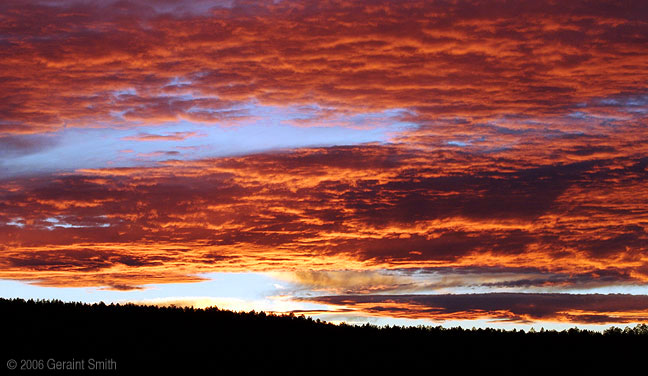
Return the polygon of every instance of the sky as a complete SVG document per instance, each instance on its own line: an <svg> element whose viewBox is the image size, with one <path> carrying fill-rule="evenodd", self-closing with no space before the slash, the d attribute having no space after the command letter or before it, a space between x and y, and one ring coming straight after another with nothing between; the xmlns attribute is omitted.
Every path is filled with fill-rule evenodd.
<svg viewBox="0 0 648 376"><path fill-rule="evenodd" d="M333 322L516 328L601 328L648 322L648 5L644 0L508 1L371 1L5 0L0 5L0 297L13 297L191 306L304 314Z"/></svg>

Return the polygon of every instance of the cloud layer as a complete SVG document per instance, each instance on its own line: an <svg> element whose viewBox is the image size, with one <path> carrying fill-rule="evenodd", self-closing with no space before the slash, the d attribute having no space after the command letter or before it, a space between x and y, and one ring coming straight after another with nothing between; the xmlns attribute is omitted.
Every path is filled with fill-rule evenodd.
<svg viewBox="0 0 648 376"><path fill-rule="evenodd" d="M349 1L266 2L262 1L204 2L166 1L164 6L152 1L6 1L0 6L1 22L0 132L12 134L58 130L62 127L134 126L183 119L197 122L220 123L254 115L245 107L250 103L269 105L319 105L304 124L315 124L343 111L354 113L408 108L419 123L462 118L470 124L509 116L541 118L581 107L593 100L646 89L648 12L643 1L573 1L568 4L541 1L492 2L476 1L409 1L405 2Z"/></svg>
<svg viewBox="0 0 648 376"><path fill-rule="evenodd" d="M131 278L134 285L156 281L215 269L235 271L250 270L471 267L527 268L573 276L573 283L642 283L646 280L648 159L638 156L622 156L606 159L570 160L570 153L563 153L563 162L537 165L502 155L450 150L421 153L398 144L324 148L195 161L168 161L157 167L82 170L77 173L9 180L2 183L0 240L3 245L2 272L5 277L94 285L105 283L106 278ZM543 284L570 287L570 280L553 275ZM556 155L556 150L544 150L545 154Z"/></svg>
<svg viewBox="0 0 648 376"><path fill-rule="evenodd" d="M599 294L539 294L517 293L490 293L484 294L428 295L371 295L327 296L309 299L310 301L344 307L340 312L349 313L417 319L428 319L437 321L456 320L474 320L479 319L525 323L541 321L593 324L644 322L648 321L648 296L616 294L603 295Z"/></svg>
<svg viewBox="0 0 648 376"><path fill-rule="evenodd" d="M316 298L330 305L351 305L362 312L409 317L491 317L517 321L540 320L611 322L645 321L644 297L527 294L611 286L645 286L648 276L648 11L644 1L334 1L65 1L6 1L0 4L0 278L30 281L47 286L94 286L125 290L157 283L201 281L200 273L216 271L278 271L301 288L330 296ZM325 147L316 140L299 144L316 146L218 158L181 161L181 141L207 135L206 127L241 125L250 119L308 127L336 126L358 129L396 125L387 142ZM9 176L11 164L65 141L64 128L97 131L126 130L130 133L99 146L134 154L139 166L126 167L118 161L65 172L24 171L37 157ZM481 296L408 295L457 288L477 288L491 291L514 290L517 294Z"/></svg>

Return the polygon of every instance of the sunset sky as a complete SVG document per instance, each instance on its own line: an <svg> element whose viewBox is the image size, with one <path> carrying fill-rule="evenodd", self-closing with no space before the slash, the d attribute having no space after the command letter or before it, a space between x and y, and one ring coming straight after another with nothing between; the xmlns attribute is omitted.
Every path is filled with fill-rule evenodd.
<svg viewBox="0 0 648 376"><path fill-rule="evenodd" d="M335 322L518 328L600 328L648 322L648 3L644 0L545 1L375 1L3 0L0 4L0 297L56 298L68 301L142 302L301 313Z"/></svg>

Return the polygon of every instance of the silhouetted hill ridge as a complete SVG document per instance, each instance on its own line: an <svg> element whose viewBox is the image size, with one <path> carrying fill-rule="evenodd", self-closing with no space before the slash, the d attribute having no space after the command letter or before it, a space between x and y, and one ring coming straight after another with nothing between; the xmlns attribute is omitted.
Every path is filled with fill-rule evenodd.
<svg viewBox="0 0 648 376"><path fill-rule="evenodd" d="M213 308L202 309L101 303L93 304L38 300L0 299L0 311L4 320L1 368L10 359L56 359L111 359L117 364L117 370L92 371L107 374L127 374L134 372L196 369L214 371L222 370L224 362L257 371L285 367L295 370L311 367L330 369L352 368L366 370L380 370L413 367L427 367L431 364L452 364L459 369L494 369L513 372L529 364L548 371L558 367L596 368L614 361L644 354L648 343L648 325L638 325L632 328L611 328L602 333L574 328L564 331L542 330L527 332L517 330L445 328L438 326L424 326L412 327L333 324L294 314L277 315L260 312L235 312ZM66 372L53 370L54 374L70 374L79 370ZM10 374L39 371L13 370Z"/></svg>

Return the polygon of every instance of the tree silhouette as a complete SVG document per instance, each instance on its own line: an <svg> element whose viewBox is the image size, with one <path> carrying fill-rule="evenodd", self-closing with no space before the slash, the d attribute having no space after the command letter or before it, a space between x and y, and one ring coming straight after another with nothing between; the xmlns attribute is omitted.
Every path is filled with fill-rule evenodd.
<svg viewBox="0 0 648 376"><path fill-rule="evenodd" d="M511 371L523 369L531 359L544 359L533 364L534 370L544 370L548 372L576 367L578 371L599 370L602 362L643 357L648 344L648 326L644 324L624 328L612 327L602 332L573 328L565 331L545 330L524 332L519 330L444 328L440 326L419 326L415 327L333 324L294 314L280 315L261 312L233 312L212 307L205 309L109 304L88 304L38 300L0 299L0 308L4 325L0 347L3 367L9 359L114 359L123 374L166 372L222 372L224 364L235 364L247 371L267 371L269 367L309 370L332 370L351 369L381 372L392 369L402 373L403 368L451 365L456 370L488 370Z"/></svg>

